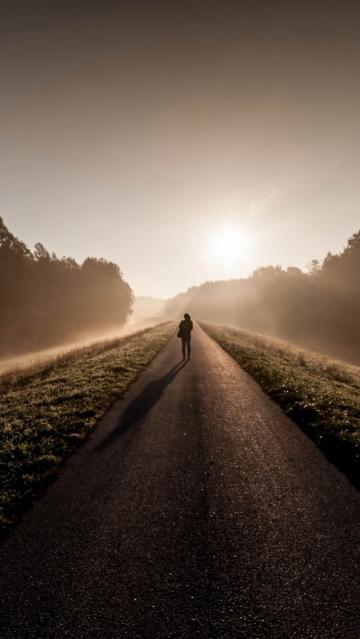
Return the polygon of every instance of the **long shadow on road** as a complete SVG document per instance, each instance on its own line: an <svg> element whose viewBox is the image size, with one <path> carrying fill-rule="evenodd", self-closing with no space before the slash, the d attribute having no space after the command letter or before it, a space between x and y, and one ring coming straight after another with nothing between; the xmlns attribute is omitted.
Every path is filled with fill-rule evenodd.
<svg viewBox="0 0 360 639"><path fill-rule="evenodd" d="M158 401L161 397L165 389L175 378L188 362L186 361L181 361L160 378L148 384L142 391L126 408L122 415L119 423L95 449L99 451L109 446L117 439L145 416Z"/></svg>

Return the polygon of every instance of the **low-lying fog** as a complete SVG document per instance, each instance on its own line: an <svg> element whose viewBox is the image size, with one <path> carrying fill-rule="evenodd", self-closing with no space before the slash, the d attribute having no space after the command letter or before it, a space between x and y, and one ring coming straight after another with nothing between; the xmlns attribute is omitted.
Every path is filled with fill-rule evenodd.
<svg viewBox="0 0 360 639"><path fill-rule="evenodd" d="M86 334L80 339L72 341L57 347L34 351L29 353L8 358L0 359L0 374L16 369L37 365L45 361L75 349L85 347L97 342L104 341L126 336L160 323L165 319L162 317L152 317L139 314L139 310L142 310L143 305L138 310L135 300L134 309L134 313L126 324L120 328L115 328L105 331Z"/></svg>

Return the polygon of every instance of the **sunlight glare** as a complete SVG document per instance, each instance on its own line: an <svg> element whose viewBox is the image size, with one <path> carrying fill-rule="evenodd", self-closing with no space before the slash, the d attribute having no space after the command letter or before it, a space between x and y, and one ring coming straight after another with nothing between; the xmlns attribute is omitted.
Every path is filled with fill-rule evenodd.
<svg viewBox="0 0 360 639"><path fill-rule="evenodd" d="M250 257L254 249L255 240L253 234L246 229L239 227L229 226L218 230L210 236L208 245L211 256L217 258L220 262L231 263L238 262Z"/></svg>

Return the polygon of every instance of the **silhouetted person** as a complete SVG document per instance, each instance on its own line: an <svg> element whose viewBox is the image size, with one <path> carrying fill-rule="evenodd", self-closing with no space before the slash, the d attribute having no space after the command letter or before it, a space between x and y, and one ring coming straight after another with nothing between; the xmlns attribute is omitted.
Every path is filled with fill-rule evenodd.
<svg viewBox="0 0 360 639"><path fill-rule="evenodd" d="M185 354L187 349L187 358L190 359L191 349L191 332L193 328L193 323L188 313L184 313L184 320L181 321L179 325L178 335L181 339L182 343L182 349L183 359L185 359Z"/></svg>

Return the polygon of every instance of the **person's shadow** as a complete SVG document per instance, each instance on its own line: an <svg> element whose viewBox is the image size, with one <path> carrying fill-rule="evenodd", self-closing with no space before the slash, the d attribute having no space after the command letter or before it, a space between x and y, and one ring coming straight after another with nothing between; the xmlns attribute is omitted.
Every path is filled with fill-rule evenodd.
<svg viewBox="0 0 360 639"><path fill-rule="evenodd" d="M95 450L100 450L112 444L115 440L143 418L157 402L160 398L165 389L174 379L187 363L187 361L181 361L172 368L162 377L148 384L142 391L127 407L121 417L120 423L99 443Z"/></svg>

